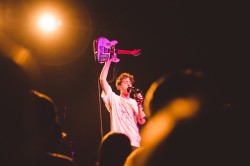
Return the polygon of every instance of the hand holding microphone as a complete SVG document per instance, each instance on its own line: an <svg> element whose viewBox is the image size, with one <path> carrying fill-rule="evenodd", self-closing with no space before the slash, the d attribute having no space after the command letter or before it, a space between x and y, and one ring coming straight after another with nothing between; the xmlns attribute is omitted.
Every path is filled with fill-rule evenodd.
<svg viewBox="0 0 250 166"><path fill-rule="evenodd" d="M129 92L134 92L134 98L139 106L140 105L141 105L143 101L142 91L140 89L133 87L128 87L127 90Z"/></svg>
<svg viewBox="0 0 250 166"><path fill-rule="evenodd" d="M134 94L134 98L136 101L138 106L142 105L143 99L143 97L141 93L136 93Z"/></svg>

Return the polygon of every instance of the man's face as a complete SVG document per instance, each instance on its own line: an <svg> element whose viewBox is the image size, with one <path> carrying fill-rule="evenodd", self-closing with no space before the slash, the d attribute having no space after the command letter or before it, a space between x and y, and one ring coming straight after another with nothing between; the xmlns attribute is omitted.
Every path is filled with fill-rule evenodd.
<svg viewBox="0 0 250 166"><path fill-rule="evenodd" d="M121 85L119 85L120 92L125 93L131 93L127 91L127 88L132 86L132 84L130 78L124 78L121 83Z"/></svg>

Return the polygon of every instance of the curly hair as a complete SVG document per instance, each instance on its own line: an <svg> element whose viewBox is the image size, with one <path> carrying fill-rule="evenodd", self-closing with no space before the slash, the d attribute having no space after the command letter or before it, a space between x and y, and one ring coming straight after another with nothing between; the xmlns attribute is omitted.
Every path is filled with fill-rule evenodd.
<svg viewBox="0 0 250 166"><path fill-rule="evenodd" d="M120 75L116 80L116 87L119 91L118 86L119 85L121 85L122 80L125 78L129 78L132 84L135 82L134 77L132 74L126 73L121 73Z"/></svg>

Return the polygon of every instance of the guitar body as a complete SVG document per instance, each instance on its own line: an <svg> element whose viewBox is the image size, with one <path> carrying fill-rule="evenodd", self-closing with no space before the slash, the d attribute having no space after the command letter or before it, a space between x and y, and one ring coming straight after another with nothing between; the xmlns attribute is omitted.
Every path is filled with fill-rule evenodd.
<svg viewBox="0 0 250 166"><path fill-rule="evenodd" d="M107 38L103 37L99 37L96 41L95 39L93 44L94 50L94 54L95 58L99 63L103 63L110 59L114 62L116 63L120 61L121 60L117 58L117 54L130 54L135 56L139 55L141 51L140 49L134 50L121 50L115 49L115 45L119 42L115 40L109 41Z"/></svg>
<svg viewBox="0 0 250 166"><path fill-rule="evenodd" d="M108 59L112 59L113 62L117 62L121 61L116 57L115 48L115 46L118 42L116 40L110 41L104 37L101 37L96 40L96 44L95 49L96 59L99 63L103 63L107 61Z"/></svg>

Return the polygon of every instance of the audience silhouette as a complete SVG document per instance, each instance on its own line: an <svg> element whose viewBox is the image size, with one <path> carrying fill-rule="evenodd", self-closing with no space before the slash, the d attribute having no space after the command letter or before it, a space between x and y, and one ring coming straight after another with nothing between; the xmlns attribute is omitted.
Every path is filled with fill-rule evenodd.
<svg viewBox="0 0 250 166"><path fill-rule="evenodd" d="M114 132L108 132L103 138L100 145L99 150L98 157L98 161L97 165L100 166L123 166L125 161L127 157L131 152L132 151L132 147L130 143L130 139L125 134Z"/></svg>
<svg viewBox="0 0 250 166"><path fill-rule="evenodd" d="M223 133L221 123L229 123L225 119L221 93L211 76L200 70L189 68L186 69L172 72L165 75L160 78L153 83L147 92L144 103L145 109L149 118L148 123L142 128L142 148L136 151L132 152L125 162L125 166L133 166L182 165L218 165L229 164L225 157L227 153L224 148L225 146L224 141L229 136L228 133Z"/></svg>
<svg viewBox="0 0 250 166"><path fill-rule="evenodd" d="M64 166L75 165L70 157L58 153L58 147L62 138L62 130L61 126L58 122L57 117L56 106L50 97L37 91L31 90L31 82L27 73L17 64L10 58L1 53L0 58L0 91L1 119L0 123L2 136L1 137L1 163L9 166L20 165L32 166L53 165Z"/></svg>
<svg viewBox="0 0 250 166"><path fill-rule="evenodd" d="M1 118L0 122L1 130L1 163L4 163L6 165L14 165L19 164L26 163L26 156L24 143L26 139L26 128L24 118L23 118L26 114L25 108L25 104L27 93L30 87L30 81L28 76L20 66L15 63L9 58L2 53L0 56L0 92Z"/></svg>
<svg viewBox="0 0 250 166"><path fill-rule="evenodd" d="M39 152L41 152L40 157L37 162L42 165L66 166L73 166L74 164L73 159L69 156L62 154L61 148L61 144L63 139L63 132L62 127L59 121L57 113L57 109L56 105L52 99L52 98L45 94L35 90L31 90L30 93L30 101L29 105L32 110L33 110L35 115L36 127L35 127L33 132L35 137L40 138L38 139L34 139L39 142L37 144L40 149Z"/></svg>

